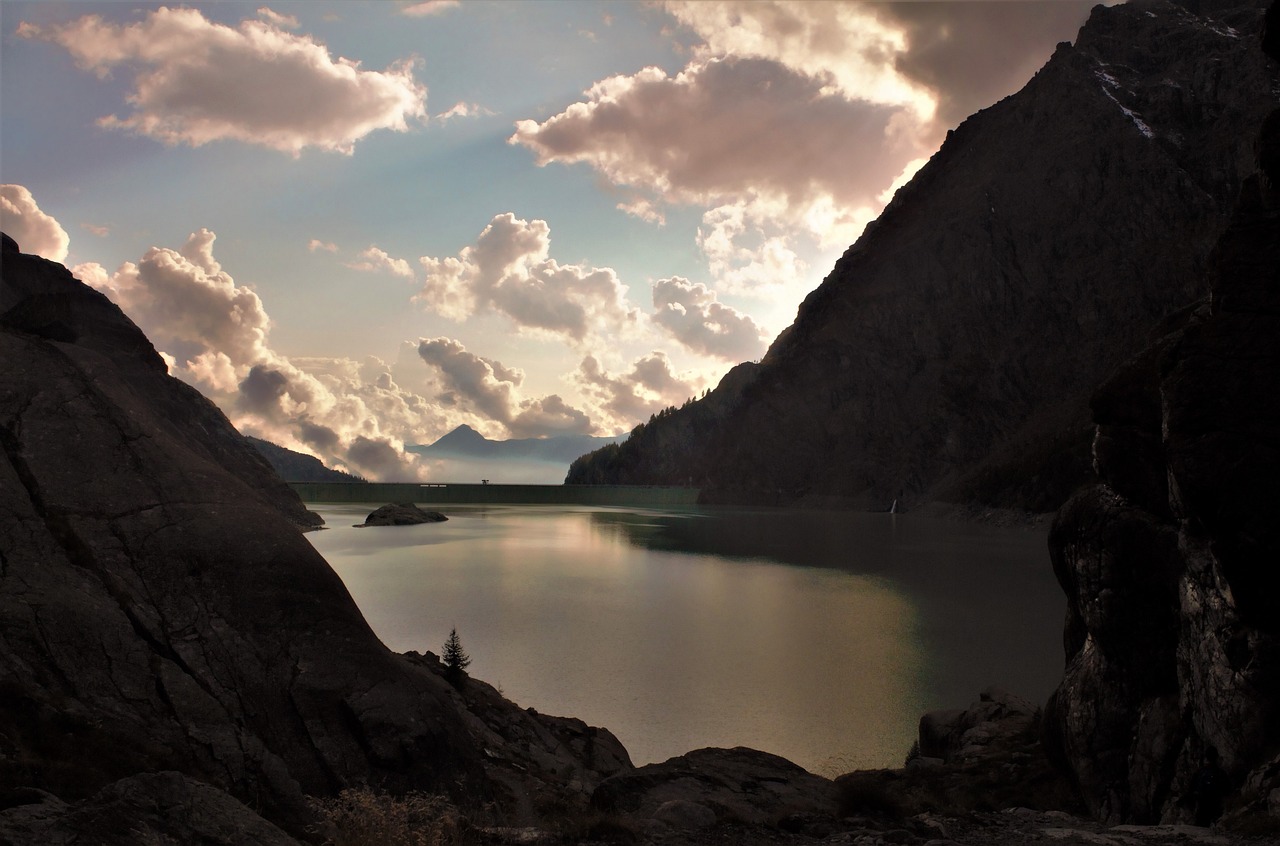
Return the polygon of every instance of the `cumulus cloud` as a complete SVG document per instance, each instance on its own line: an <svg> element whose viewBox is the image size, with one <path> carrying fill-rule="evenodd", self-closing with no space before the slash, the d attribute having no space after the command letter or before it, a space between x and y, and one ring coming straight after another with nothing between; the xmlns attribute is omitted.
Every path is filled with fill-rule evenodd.
<svg viewBox="0 0 1280 846"><path fill-rule="evenodd" d="M66 260L70 241L69 236L57 220L40 209L30 191L25 186L14 184L2 184L0 188L0 229L16 241L22 251L58 262Z"/></svg>
<svg viewBox="0 0 1280 846"><path fill-rule="evenodd" d="M972 113L1018 90L1047 60L1058 42L1073 40L1094 4L1093 0L1060 0L1050 3L946 3L940 2L867 4L868 10L887 26L902 33L902 49L893 54L893 68L926 90L936 99L936 119L943 128L954 125Z"/></svg>
<svg viewBox="0 0 1280 846"><path fill-rule="evenodd" d="M803 209L822 197L834 197L844 203L855 202L882 187L884 171L898 172L914 150L896 143L888 131L895 111L880 104L850 101L828 90L821 81L775 62L757 59L724 58L696 62L672 78L657 67L604 80L587 91L587 99L540 123L530 120L519 121L512 141L532 149L539 164L586 162L617 185L656 190L664 201L716 205L752 196L784 199L788 209ZM860 160L851 167L850 149L860 150Z"/></svg>
<svg viewBox="0 0 1280 846"><path fill-rule="evenodd" d="M1089 3L814 3L761 0L671 0L661 6L699 39L685 68L674 76L654 67L596 82L579 100L548 119L519 121L509 142L529 148L538 164L584 164L634 195L617 208L652 223L665 220L663 206L689 205L707 208L698 239L717 289L763 297L794 291L805 283L801 252L847 246L881 209L903 175L913 174L959 118L1017 89L1050 54L1055 41L1072 37L1087 14Z"/></svg>
<svg viewBox="0 0 1280 846"><path fill-rule="evenodd" d="M693 30L705 41L698 51L700 55L753 57L779 63L809 77L822 80L826 88L849 99L909 107L926 117L934 112L934 98L916 82L903 74L891 60L907 47L903 31L877 16L869 3L809 3L733 0L688 2L684 0L671 0L662 6L681 23Z"/></svg>
<svg viewBox="0 0 1280 846"><path fill-rule="evenodd" d="M705 382L697 376L675 374L666 353L655 351L634 361L626 373L610 373L595 356L585 356L573 380L601 409L606 424L600 427L607 431L619 431L628 429L649 416L669 406L682 404L686 399L695 396Z"/></svg>
<svg viewBox="0 0 1280 846"><path fill-rule="evenodd" d="M502 424L511 437L519 438L569 434L587 434L594 428L589 416L554 394L539 398L522 399L517 389L523 378L523 373L467 351L461 343L452 338L420 339L418 353L422 360L442 374L445 390L439 398L442 402L469 410Z"/></svg>
<svg viewBox="0 0 1280 846"><path fill-rule="evenodd" d="M91 14L65 24L44 26L24 22L16 29L19 36L49 41L67 49L81 67L105 76L121 66L134 72L129 114L102 117L99 126L129 131L171 144L199 145L227 139L257 144L296 155L310 147L350 154L356 142L377 129L407 131L410 122L426 118L426 88L414 80L412 61L398 63L383 71L364 71L356 61L331 56L327 48L309 36L293 34L281 27L291 21L266 9L261 20L244 20L236 28L209 21L197 9L160 7L135 24L115 25Z"/></svg>
<svg viewBox="0 0 1280 846"><path fill-rule="evenodd" d="M422 2L413 3L402 8L402 13L409 16L422 17L433 16L445 13L459 6L459 0L426 0Z"/></svg>
<svg viewBox="0 0 1280 846"><path fill-rule="evenodd" d="M150 248L137 263L127 262L112 274L94 262L75 267L78 277L109 294L143 329L169 364L171 373L194 385L218 404L237 427L285 446L314 454L328 464L371 478L416 479L424 472L420 461L402 449L406 441L430 442L461 422L414 392L400 388L391 376L391 366L373 357L362 363L341 359L290 359L274 351L269 344L270 318L258 294L231 277L214 256L215 234L205 228L193 234L180 249Z"/></svg>
<svg viewBox="0 0 1280 846"><path fill-rule="evenodd" d="M718 301L715 293L700 283L692 283L680 276L657 281L653 286L654 322L665 329L676 339L691 350L732 362L760 358L765 348L764 332L751 318Z"/></svg>
<svg viewBox="0 0 1280 846"><path fill-rule="evenodd" d="M338 249L336 243L323 241L313 238L308 243L308 249L310 252L323 251L331 253L336 253Z"/></svg>
<svg viewBox="0 0 1280 846"><path fill-rule="evenodd" d="M279 28L286 29L296 29L299 25L299 21L295 16L278 13L267 7L262 7L257 10L258 16L269 23Z"/></svg>
<svg viewBox="0 0 1280 846"><path fill-rule="evenodd" d="M407 260L394 258L378 247L372 245L358 254L358 261L346 264L349 268L366 272L386 271L394 275L410 279L414 278L414 272Z"/></svg>
<svg viewBox="0 0 1280 846"><path fill-rule="evenodd" d="M437 121L447 121L451 119L481 116L491 116L495 113L487 108L476 103L460 101L445 111L435 116Z"/></svg>
<svg viewBox="0 0 1280 846"><path fill-rule="evenodd" d="M612 269L560 263L550 257L550 228L544 220L525 221L507 213L495 216L472 245L466 247L455 257L423 257L419 260L425 272L424 286L415 299L448 319L463 320L483 310L494 310L506 316L522 331L583 343L592 335L624 332L639 319L639 311L626 303L624 287Z"/></svg>

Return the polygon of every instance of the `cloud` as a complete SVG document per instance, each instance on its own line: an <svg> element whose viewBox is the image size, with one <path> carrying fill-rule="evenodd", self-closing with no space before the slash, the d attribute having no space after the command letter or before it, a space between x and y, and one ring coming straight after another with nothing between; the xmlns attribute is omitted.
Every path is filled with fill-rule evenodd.
<svg viewBox="0 0 1280 846"><path fill-rule="evenodd" d="M673 0L662 7L705 40L696 54L703 56L737 56L769 60L823 82L825 89L849 99L910 108L924 117L932 114L936 103L928 91L900 71L892 61L907 46L901 30L876 15L870 4L768 2L733 0L714 2Z"/></svg>
<svg viewBox="0 0 1280 846"><path fill-rule="evenodd" d="M66 259L70 241L69 236L58 221L40 209L31 193L25 186L14 184L2 184L0 188L0 229L16 241L22 251L62 263Z"/></svg>
<svg viewBox="0 0 1280 846"><path fill-rule="evenodd" d="M716 289L772 299L811 285L802 256L849 245L882 208L903 174L913 174L959 118L1017 89L1050 54L1055 41L1072 37L1089 10L1087 2L1033 3L805 3L758 0L671 0L661 6L698 39L683 70L673 76L655 67L598 81L579 100L548 119L519 121L509 142L529 148L538 164L586 164L611 185L633 194L617 208L646 221L663 222L665 206L684 205L706 208L699 238Z"/></svg>
<svg viewBox="0 0 1280 846"><path fill-rule="evenodd" d="M604 423L600 428L606 431L624 431L664 408L682 403L695 395L705 382L696 376L678 376L664 352L655 351L634 361L629 372L619 374L609 373L595 356L585 356L572 380L601 408Z"/></svg>
<svg viewBox="0 0 1280 846"><path fill-rule="evenodd" d="M295 16L278 13L267 7L262 7L257 10L258 16L267 22L279 28L286 29L296 29L299 25L299 21Z"/></svg>
<svg viewBox="0 0 1280 846"><path fill-rule="evenodd" d="M419 357L442 374L445 392L439 399L449 405L457 405L503 425L512 438L589 433L594 429L590 416L571 406L556 394L534 399L521 399L517 389L523 378L523 373L467 351L463 345L454 339L441 337L432 339L421 339L418 346Z"/></svg>
<svg viewBox="0 0 1280 846"><path fill-rule="evenodd" d="M107 226L97 225L86 223L80 224L81 228L98 237L105 237L110 234L110 228Z"/></svg>
<svg viewBox="0 0 1280 846"><path fill-rule="evenodd" d="M717 288L766 298L807 284L798 256L802 247L839 248L852 242L880 207L876 197L905 164L923 154L918 138L898 131L902 107L847 98L826 79L810 76L773 60L753 58L710 58L696 60L674 77L654 68L601 81L587 91L584 100L543 121L520 120L510 141L532 150L539 165L585 163L614 185L625 187L636 195L619 208L644 219L660 221L664 205L690 205L708 208L701 243Z"/></svg>
<svg viewBox="0 0 1280 846"><path fill-rule="evenodd" d="M971 114L1018 90L1048 59L1058 41L1073 40L1094 4L1093 0L1061 0L1051 3L899 3L867 4L870 12L886 25L902 32L903 48L893 55L893 66L898 72L930 92L936 100L936 119L943 128L950 127Z"/></svg>
<svg viewBox="0 0 1280 846"><path fill-rule="evenodd" d="M763 354L765 347L764 332L751 318L716 300L716 294L701 283L692 283L680 276L657 281L653 286L654 322L665 329L676 339L691 350L732 362L757 359Z"/></svg>
<svg viewBox="0 0 1280 846"><path fill-rule="evenodd" d="M331 253L336 253L338 249L337 245L332 242L326 242L313 238L308 243L308 249L310 252L323 251Z"/></svg>
<svg viewBox="0 0 1280 846"><path fill-rule="evenodd" d="M884 171L898 172L914 151L890 137L890 122L896 111L883 105L846 99L827 90L822 82L771 60L728 58L695 62L673 78L657 67L599 82L586 92L587 99L540 123L520 120L511 141L534 151L538 164L587 162L615 184L655 191L664 202L715 205L755 197L783 199L786 209L802 210L820 198L833 197L844 203L856 202L882 188ZM856 167L849 162L849 150L859 149L861 157Z"/></svg>
<svg viewBox="0 0 1280 846"><path fill-rule="evenodd" d="M525 221L507 213L495 216L472 245L466 247L454 258L421 257L425 275L424 285L415 299L447 318L461 321L483 310L494 310L508 317L523 332L582 343L595 334L614 335L625 331L639 319L639 312L625 301L625 288L612 269L588 267L576 264L562 265L550 257L550 227L544 220Z"/></svg>
<svg viewBox="0 0 1280 846"><path fill-rule="evenodd" d="M460 101L445 111L435 116L436 121L447 121L451 119L481 116L491 116L495 113L487 108L478 104Z"/></svg>
<svg viewBox="0 0 1280 846"><path fill-rule="evenodd" d="M418 2L402 8L402 14L410 16L420 17L433 16L443 14L459 6L459 0L425 0L425 2Z"/></svg>
<svg viewBox="0 0 1280 846"><path fill-rule="evenodd" d="M386 271L394 275L410 279L414 279L414 272L407 260L394 258L378 247L372 245L358 254L359 261L346 264L349 268L366 272Z"/></svg>
<svg viewBox="0 0 1280 846"><path fill-rule="evenodd" d="M361 363L343 359L291 359L273 350L269 343L271 321L258 294L231 278L214 256L215 233L204 229L192 234L180 250L152 247L136 263L126 262L113 275L94 262L73 269L80 278L110 295L146 333L169 364L172 374L192 384L218 404L239 429L320 457L326 463L374 479L418 479L425 467L402 448L405 442L431 442L463 420L444 412L420 395L400 388L391 376L391 366L373 357Z"/></svg>
<svg viewBox="0 0 1280 846"><path fill-rule="evenodd" d="M92 14L62 25L41 26L24 22L16 29L19 36L49 41L67 49L81 67L105 76L120 66L133 71L133 89L127 98L132 110L124 116L109 115L99 120L99 126L129 131L167 143L199 146L216 140L237 140L297 155L308 147L351 154L356 142L377 129L407 131L410 121L426 119L426 88L414 80L412 62L400 62L383 71L363 71L355 60L332 57L326 47L308 36L282 30L276 13L265 14L266 20L244 20L235 28L207 20L199 10L161 8L151 12L140 22L118 27Z"/></svg>

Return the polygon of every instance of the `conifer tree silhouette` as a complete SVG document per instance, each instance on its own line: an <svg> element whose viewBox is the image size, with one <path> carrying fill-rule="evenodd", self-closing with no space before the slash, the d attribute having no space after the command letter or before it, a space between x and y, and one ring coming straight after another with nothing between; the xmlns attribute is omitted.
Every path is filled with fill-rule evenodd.
<svg viewBox="0 0 1280 846"><path fill-rule="evenodd" d="M455 627L451 631L442 651L442 658L445 668L445 678L457 689L461 689L467 677L465 670L471 664L471 659L463 649Z"/></svg>

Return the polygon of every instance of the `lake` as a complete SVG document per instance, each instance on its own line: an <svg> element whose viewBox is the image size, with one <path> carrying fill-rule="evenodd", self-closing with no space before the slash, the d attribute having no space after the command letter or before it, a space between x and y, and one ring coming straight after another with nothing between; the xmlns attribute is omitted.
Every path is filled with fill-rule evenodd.
<svg viewBox="0 0 1280 846"><path fill-rule="evenodd" d="M966 706L990 683L1043 703L1061 676L1064 600L1051 572L1043 531L1002 529L901 514L830 513L751 509L634 510L580 507L482 506L449 508L446 524L355 529L370 505L311 505L331 528L307 536L341 576L376 633L393 650L439 651L454 626L472 660L471 674L497 686L517 704L607 727L621 739L638 765L706 746L748 746L779 754L825 776L864 767L901 766L924 710Z"/></svg>

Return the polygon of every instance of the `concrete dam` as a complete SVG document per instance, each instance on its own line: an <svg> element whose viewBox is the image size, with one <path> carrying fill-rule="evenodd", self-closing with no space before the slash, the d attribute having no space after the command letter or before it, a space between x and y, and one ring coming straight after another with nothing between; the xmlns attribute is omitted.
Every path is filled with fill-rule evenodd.
<svg viewBox="0 0 1280 846"><path fill-rule="evenodd" d="M484 504L582 505L629 507L696 506L700 489L691 487L666 486L559 485L514 484L320 482L290 482L290 486L305 503L357 503L380 504L400 502L437 505Z"/></svg>

